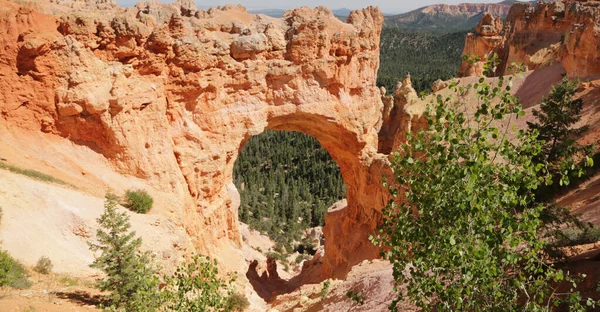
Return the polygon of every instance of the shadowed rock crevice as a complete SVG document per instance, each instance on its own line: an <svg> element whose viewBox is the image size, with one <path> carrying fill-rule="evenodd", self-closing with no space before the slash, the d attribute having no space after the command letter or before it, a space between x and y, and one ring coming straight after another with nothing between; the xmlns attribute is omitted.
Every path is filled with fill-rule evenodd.
<svg viewBox="0 0 600 312"><path fill-rule="evenodd" d="M267 258L266 267L260 265L258 261L251 262L246 273L246 276L253 288L261 298L267 302L275 300L277 296L290 293L296 290L303 285L308 284L320 284L325 278L320 275L322 263L320 257L315 257L313 260L305 261L301 273L288 280L282 279L277 272L277 263L275 259L271 258Z"/></svg>

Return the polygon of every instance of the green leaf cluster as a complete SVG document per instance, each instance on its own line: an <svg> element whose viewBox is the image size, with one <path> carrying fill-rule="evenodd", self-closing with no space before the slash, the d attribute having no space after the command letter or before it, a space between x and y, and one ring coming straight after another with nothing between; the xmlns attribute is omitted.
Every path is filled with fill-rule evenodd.
<svg viewBox="0 0 600 312"><path fill-rule="evenodd" d="M230 276L226 279L219 278L217 266L217 262L201 255L194 255L190 262L181 264L173 275L165 277L167 287L165 293L166 304L165 307L167 311L230 311L232 308L228 299L234 294L234 289L230 286L235 280L235 276Z"/></svg>
<svg viewBox="0 0 600 312"><path fill-rule="evenodd" d="M8 252L4 250L0 250L0 286L9 286L13 288L21 289L25 289L30 287L32 283L28 278L29 274L26 269L24 265L12 257Z"/></svg>
<svg viewBox="0 0 600 312"><path fill-rule="evenodd" d="M405 290L398 289L398 297L390 306L390 310L397 310L398 303L406 299L424 311L547 311L552 307L568 300L571 310L584 310L578 292L556 293L556 284L562 281L576 282L569 274L553 266L544 253L546 242L540 232L543 227L541 216L544 206L536 201L536 192L540 186L552 182L552 176L543 164L536 161L544 151L545 141L539 138L539 130L512 132L510 125L513 119L523 116L524 112L517 98L509 93L513 77L501 78L496 85L489 84L482 78L478 83L464 87L454 85L450 87L456 96L437 97L426 113L429 128L407 135L407 140L393 156L391 164L397 180L389 186L392 198L383 211L384 220L379 232L373 238L374 243L384 248L383 256L392 262L394 278ZM478 108L473 114L462 100L468 93L475 94ZM491 63L487 70L493 70Z"/></svg>
<svg viewBox="0 0 600 312"><path fill-rule="evenodd" d="M326 297L328 295L331 284L331 280L327 279L329 280L324 281L322 287L320 297L321 300L324 300Z"/></svg>

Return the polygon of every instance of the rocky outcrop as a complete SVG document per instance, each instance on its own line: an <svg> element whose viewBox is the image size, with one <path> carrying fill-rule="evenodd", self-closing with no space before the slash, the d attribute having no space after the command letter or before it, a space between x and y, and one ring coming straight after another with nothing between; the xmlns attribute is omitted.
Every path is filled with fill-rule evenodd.
<svg viewBox="0 0 600 312"><path fill-rule="evenodd" d="M527 69L531 70L557 63L562 63L566 70L568 75L572 77L591 77L600 73L600 53L598 47L600 43L600 9L596 1L557 1L548 3L539 2L535 7L530 3L514 3L499 33L495 20L492 24L490 16L485 16L480 24L487 27L478 27L476 33L467 35L464 53L465 57L458 76L479 76L483 74L481 68L483 60L497 52L501 63L494 75L501 75L509 72L509 67L514 63L522 63ZM482 59L474 61L470 56Z"/></svg>
<svg viewBox="0 0 600 312"><path fill-rule="evenodd" d="M499 17L494 18L492 14L486 12L476 28L476 32L467 34L465 41L465 46L463 54L463 61L459 70L458 77L473 76L483 76L484 72L484 63L488 59L501 48L504 41L502 34L502 23Z"/></svg>
<svg viewBox="0 0 600 312"><path fill-rule="evenodd" d="M442 90L446 89L449 85L449 83L440 79L437 80L432 83L432 91L435 93Z"/></svg>
<svg viewBox="0 0 600 312"><path fill-rule="evenodd" d="M405 135L413 127L425 127L425 121L422 115L426 106L419 98L417 93L412 85L410 73L403 80L398 82L395 88L393 96L386 96L386 91L383 87L381 92L384 105L383 116L383 124L380 133L378 150L384 154L389 154L393 151L397 151L401 143L405 142Z"/></svg>
<svg viewBox="0 0 600 312"><path fill-rule="evenodd" d="M346 23L341 22L325 7L290 10L280 19L248 14L243 7L230 5L205 11L196 9L192 1L181 1L168 5L151 2L138 3L134 8L119 8L111 1L42 1L27 7L5 0L0 0L0 119L2 124L21 131L38 131L62 137L96 152L122 173L146 180L156 189L174 194L169 217L179 218L201 252L211 253L224 243L240 243L235 192L231 185L234 162L247 139L268 129L300 131L316 137L339 165L347 188L347 204L329 215L324 230L326 249L322 275L343 276L354 263L378 256L378 249L370 244L368 237L380 221L380 210L387 201L387 192L381 185L382 172L389 172L387 156L378 152L378 142L398 131L379 133L383 124L381 94L375 83L379 59L379 39L383 17L379 10L372 7L351 13Z"/></svg>

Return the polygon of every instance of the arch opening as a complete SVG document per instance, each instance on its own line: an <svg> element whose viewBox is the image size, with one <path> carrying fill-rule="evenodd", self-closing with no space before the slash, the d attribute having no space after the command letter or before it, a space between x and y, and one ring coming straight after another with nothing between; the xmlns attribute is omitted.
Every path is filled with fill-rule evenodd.
<svg viewBox="0 0 600 312"><path fill-rule="evenodd" d="M269 252L271 256L276 255L285 268L296 265L313 256L323 245L322 228L325 224L325 215L328 209L337 202L346 198L346 186L339 167L328 151L312 136L300 132L283 130L268 130L246 141L234 165L234 183L240 195L241 200L238 215L240 221L249 225L253 229L268 235L275 244L270 250L261 250L265 253Z"/></svg>

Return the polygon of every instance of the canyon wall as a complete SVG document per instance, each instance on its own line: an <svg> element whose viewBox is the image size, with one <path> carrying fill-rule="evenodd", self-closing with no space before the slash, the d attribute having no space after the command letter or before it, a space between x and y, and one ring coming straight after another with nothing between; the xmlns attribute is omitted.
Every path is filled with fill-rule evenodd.
<svg viewBox="0 0 600 312"><path fill-rule="evenodd" d="M500 75L510 73L509 67L514 63L521 63L529 70L534 70L538 68L560 63L565 69L568 76L572 77L593 78L600 73L600 4L596 1L572 1L540 2L535 6L530 3L514 3L502 25L488 13L481 21L475 33L467 35L465 49L463 55L471 57L464 60L458 76L483 75L483 62L495 53L499 55L500 64L494 75Z"/></svg>
<svg viewBox="0 0 600 312"><path fill-rule="evenodd" d="M204 11L196 9L192 1L180 1L167 5L144 1L133 8L121 8L111 0L87 1L48 0L37 2L0 0L0 126L0 132L10 129L12 133L39 132L63 138L100 154L120 173L146 180L156 189L174 194L169 210L171 218L178 218L200 252L210 253L226 242L240 243L235 188L232 183L233 165L244 144L251 137L268 129L297 131L315 136L338 164L348 189L347 207L328 213L324 230L326 243L322 276L344 276L351 266L365 259L378 257L378 250L367 240L381 219L380 209L387 202L387 192L381 185L381 174L390 174L387 155L378 152L378 141L398 134L403 129L385 130L381 94L375 83L379 60L379 38L384 16L374 7L352 12L345 24L334 17L329 9L304 7L286 12L281 19L249 14L240 6L229 5Z"/></svg>

